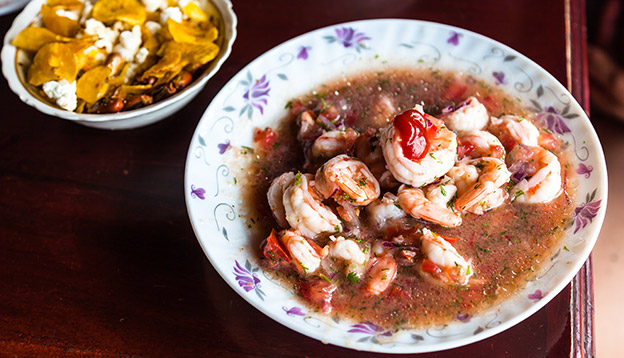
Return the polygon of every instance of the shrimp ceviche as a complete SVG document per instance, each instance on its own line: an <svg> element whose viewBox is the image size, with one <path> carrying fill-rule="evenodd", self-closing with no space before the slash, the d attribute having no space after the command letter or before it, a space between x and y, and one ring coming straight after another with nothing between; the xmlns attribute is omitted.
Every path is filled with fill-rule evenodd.
<svg viewBox="0 0 624 358"><path fill-rule="evenodd" d="M329 84L286 104L290 114L274 128L257 128L254 136L255 148L245 148L245 153L254 153L245 184L250 226L256 225L258 252L267 272L293 290L313 311L359 322L370 322L389 329L410 328L446 323L484 310L520 290L558 250L563 231L572 223L571 195L573 183L565 141L542 127L538 116L522 107L517 99L469 76L439 70L396 70L366 73Z"/></svg>

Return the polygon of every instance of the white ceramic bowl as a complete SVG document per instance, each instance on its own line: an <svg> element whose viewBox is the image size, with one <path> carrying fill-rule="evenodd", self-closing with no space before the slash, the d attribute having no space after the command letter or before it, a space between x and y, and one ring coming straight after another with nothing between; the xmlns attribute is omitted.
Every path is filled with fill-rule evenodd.
<svg viewBox="0 0 624 358"><path fill-rule="evenodd" d="M411 353L443 350L475 342L510 328L540 309L568 284L586 260L598 236L606 210L607 190L607 173L601 145L585 112L558 81L532 61L509 47L485 37L459 28L422 21L385 19L353 22L320 29L288 41L262 55L237 74L214 98L199 123L190 145L186 166L185 191L188 212L197 237L210 261L226 282L249 303L279 323L323 342L360 350L396 353ZM293 97L304 94L328 81L364 70L400 67L434 68L468 73L518 98L522 105L534 109L548 125L549 130L560 134L571 149L573 169L578 175L578 189L572 204L575 210L573 223L565 232L560 246L553 257L527 286L509 299L479 315L463 316L445 326L411 330L387 331L366 322L336 321L313 312L295 298L292 289L270 279L261 269L259 248L251 245L251 235L240 188L240 177L245 174L240 160L229 147L253 146L253 128L276 125L286 114L285 104Z"/></svg>
<svg viewBox="0 0 624 358"><path fill-rule="evenodd" d="M96 128L113 130L138 128L154 123L171 115L182 108L195 97L218 70L230 54L236 35L237 19L230 0L211 0L221 15L224 25L224 37L219 53L215 59L210 62L204 73L189 86L182 91L164 100L139 109L109 114L84 114L65 111L49 103L36 92L29 89L25 84L27 68L26 64L30 62L24 52L19 50L11 44L12 39L20 32L31 24L34 18L39 14L41 6L47 0L32 0L16 18L5 36L1 55L2 63L2 71L10 87L20 98L23 102L49 115L70 120L83 125Z"/></svg>

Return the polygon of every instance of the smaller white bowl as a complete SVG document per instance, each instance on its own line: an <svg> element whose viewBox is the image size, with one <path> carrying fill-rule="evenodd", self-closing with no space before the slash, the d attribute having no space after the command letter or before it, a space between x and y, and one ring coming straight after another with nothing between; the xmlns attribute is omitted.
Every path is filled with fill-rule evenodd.
<svg viewBox="0 0 624 358"><path fill-rule="evenodd" d="M171 115L181 109L201 91L208 81L219 69L231 52L232 46L236 37L237 19L230 0L210 0L220 13L224 27L224 38L218 55L205 70L203 74L184 90L166 99L145 107L133 110L116 113L104 114L87 114L70 112L59 108L45 100L42 96L25 85L26 72L30 61L24 51L20 51L10 43L24 28L28 27L39 13L42 5L47 0L32 0L26 7L15 19L11 27L5 35L1 54L2 66L2 71L11 89L25 103L48 115L70 120L82 125L95 128L113 130L138 128L154 123Z"/></svg>

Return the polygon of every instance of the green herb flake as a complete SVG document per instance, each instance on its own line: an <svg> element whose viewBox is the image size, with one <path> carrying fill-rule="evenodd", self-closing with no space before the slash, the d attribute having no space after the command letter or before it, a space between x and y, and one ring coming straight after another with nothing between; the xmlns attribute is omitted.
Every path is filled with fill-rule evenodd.
<svg viewBox="0 0 624 358"><path fill-rule="evenodd" d="M359 282L359 278L357 276L354 272L350 272L347 276L347 279L351 284Z"/></svg>

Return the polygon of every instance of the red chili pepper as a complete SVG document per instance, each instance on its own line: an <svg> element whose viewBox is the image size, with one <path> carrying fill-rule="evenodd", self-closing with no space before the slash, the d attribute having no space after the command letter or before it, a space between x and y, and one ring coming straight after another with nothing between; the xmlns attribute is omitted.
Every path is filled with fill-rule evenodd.
<svg viewBox="0 0 624 358"><path fill-rule="evenodd" d="M254 136L253 140L258 143L262 149L267 150L271 149L277 140L277 135L269 126L263 130L256 128L254 132Z"/></svg>

